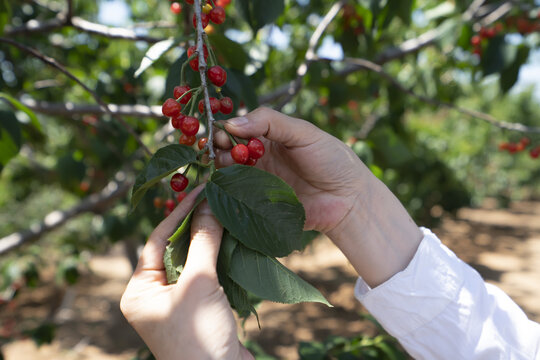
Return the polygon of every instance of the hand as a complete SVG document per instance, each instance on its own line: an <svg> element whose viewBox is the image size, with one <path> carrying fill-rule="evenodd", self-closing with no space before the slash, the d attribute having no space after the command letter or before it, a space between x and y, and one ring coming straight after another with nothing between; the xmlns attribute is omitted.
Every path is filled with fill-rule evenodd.
<svg viewBox="0 0 540 360"><path fill-rule="evenodd" d="M338 225L352 208L357 198L366 187L363 186L364 180L372 175L352 150L336 138L319 129L307 121L290 117L268 108L259 108L243 117L235 118L225 122L225 128L233 135L242 138L261 137L266 149L265 155L258 162L256 166L280 177L292 187L305 207L306 215L305 230L313 229L326 233ZM230 149L232 145L226 134L222 131L216 134L216 144L224 149ZM229 152L219 152L217 162L219 166L226 166L234 163Z"/></svg>
<svg viewBox="0 0 540 360"><path fill-rule="evenodd" d="M211 213L207 204L203 203L196 211L192 221L191 234L192 238L185 267L176 284L168 285L162 260L167 240L194 205L196 196L203 189L200 187L191 192L177 207L153 232L144 248L137 267L122 297L120 306L125 317L138 333L158 360L199 359L254 359L251 355L239 342L235 320L225 294L219 284L216 271L216 265L223 229Z"/></svg>
<svg viewBox="0 0 540 360"><path fill-rule="evenodd" d="M280 177L292 187L303 204L306 212L305 229L314 229L327 234L346 256L359 274L372 287L377 286L406 267L412 258L422 238L422 233L395 196L372 174L351 149L337 139L304 120L296 119L266 108L260 108L242 117L231 119L225 122L225 128L233 135L242 138L261 137L267 151L256 166ZM216 142L223 150L231 149L231 142L223 131L217 133ZM217 166L227 166L233 162L229 151L220 151L217 160Z"/></svg>

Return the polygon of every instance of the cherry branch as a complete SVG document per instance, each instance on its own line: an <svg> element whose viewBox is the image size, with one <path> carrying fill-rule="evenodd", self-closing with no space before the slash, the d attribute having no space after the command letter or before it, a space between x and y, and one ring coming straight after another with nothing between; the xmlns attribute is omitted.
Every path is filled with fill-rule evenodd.
<svg viewBox="0 0 540 360"><path fill-rule="evenodd" d="M34 99L28 99L19 99L22 103L33 111L48 115L64 116L68 116L88 114L102 115L112 113L116 115L134 117L146 117L160 119L166 118L162 115L161 106L150 106L138 104L133 105L127 104L108 104L109 112L101 106L97 105L89 104L59 103L52 103L44 101L38 101Z"/></svg>
<svg viewBox="0 0 540 360"><path fill-rule="evenodd" d="M108 208L118 199L126 195L133 184L129 181L125 181L125 173L119 172L112 181L107 184L99 193L93 194L84 199L77 205L67 210L61 211L57 210L50 213L46 216L41 223L33 225L29 229L14 233L0 239L0 256L23 245L38 240L42 235L59 227L68 221L82 214L89 212L101 212Z"/></svg>
<svg viewBox="0 0 540 360"><path fill-rule="evenodd" d="M353 65L358 69L364 69L376 73L388 81L399 90L421 101L431 105L442 107L457 111L470 117L479 119L499 128L514 131L529 133L540 133L540 128L527 126L520 123L513 123L501 121L490 115L474 110L463 108L456 105L433 98L418 94L411 89L407 88L400 82L390 74L384 70L381 66L371 61L359 58L345 58L345 62ZM328 59L319 59L323 61L333 61Z"/></svg>
<svg viewBox="0 0 540 360"><path fill-rule="evenodd" d="M296 78L288 84L286 91L286 96L276 107L277 110L281 110L298 92L302 85L302 80L306 75L310 65L316 57L315 50L324 32L347 1L343 0L337 2L332 6L316 28L309 40L308 44L308 48L305 55L304 60L301 65L297 69L296 74Z"/></svg>
<svg viewBox="0 0 540 360"><path fill-rule="evenodd" d="M378 54L374 56L374 63L381 65L391 61L401 59L410 54L414 54L427 47L432 45L443 36L446 31L445 26L440 26L436 28L429 30L415 38L409 39L398 45L389 47ZM271 93L259 97L259 103L264 104L268 104L277 100L286 95L288 95L290 101L294 95L290 96L290 89L296 89L296 94L300 89L302 85L295 79L288 83L279 87ZM477 0L472 2L468 9L464 13L461 18L466 22L471 21L477 14L485 0ZM337 75L345 76L358 70L355 65L337 72ZM489 25L499 18L486 18L482 23L483 27ZM307 72L309 66L313 61L307 63L307 68L303 71ZM507 9L505 13L499 15L503 16L507 13ZM280 103L279 108L285 105ZM297 74L300 69L298 67Z"/></svg>
<svg viewBox="0 0 540 360"><path fill-rule="evenodd" d="M209 97L208 85L206 73L207 71L207 64L204 55L204 29L202 25L201 8L201 0L194 0L194 8L196 19L197 45L196 43L199 63L199 70L203 92L206 116L208 121L208 139L207 146L209 150L209 160L215 160L215 154L213 146L213 126L215 120L211 108Z"/></svg>
<svg viewBox="0 0 540 360"><path fill-rule="evenodd" d="M47 56L34 49L7 38L0 37L0 42L3 42L13 46L31 55L46 64L56 69L81 86L85 91L91 95L94 99L105 111L108 114L118 121L123 126L127 132L131 134L140 146L149 156L153 153L149 150L132 127L119 115L110 111L108 104L103 101L96 92L93 91L55 59Z"/></svg>
<svg viewBox="0 0 540 360"><path fill-rule="evenodd" d="M4 32L4 36L11 37L18 35L49 32L66 27L71 27L80 31L88 33L113 39L119 39L135 41L144 41L150 43L155 43L166 39L159 38L138 34L133 29L118 27L113 27L91 22L79 17L73 16L73 4L71 0L67 0L66 11L62 12L58 12L55 18L45 21L40 21L33 19L20 26L14 27L8 26Z"/></svg>

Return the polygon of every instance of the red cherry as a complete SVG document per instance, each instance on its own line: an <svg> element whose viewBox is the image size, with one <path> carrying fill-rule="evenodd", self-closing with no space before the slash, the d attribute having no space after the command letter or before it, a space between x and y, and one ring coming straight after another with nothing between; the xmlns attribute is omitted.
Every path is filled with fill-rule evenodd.
<svg viewBox="0 0 540 360"><path fill-rule="evenodd" d="M171 123L174 129L180 129L182 123L185 118L185 115L181 114L177 115L179 116L175 116L171 118Z"/></svg>
<svg viewBox="0 0 540 360"><path fill-rule="evenodd" d="M248 166L252 166L256 165L257 161L258 160L251 157L249 157L246 163L244 164Z"/></svg>
<svg viewBox="0 0 540 360"><path fill-rule="evenodd" d="M477 35L476 35L472 37L470 41L473 46L477 46L481 44L481 37Z"/></svg>
<svg viewBox="0 0 540 360"><path fill-rule="evenodd" d="M208 138L204 137L200 138L198 142L198 146L199 150L202 150L206 145L208 141Z"/></svg>
<svg viewBox="0 0 540 360"><path fill-rule="evenodd" d="M221 105L220 101L216 98L215 97L211 97L209 98L211 110L213 114L218 113L216 112L220 111ZM205 106L204 99L201 99L198 104L198 110L202 115L205 111Z"/></svg>
<svg viewBox="0 0 540 360"><path fill-rule="evenodd" d="M195 46L190 46L187 52L188 58L192 56L197 50L197 47ZM203 51L205 60L207 59L209 55L208 48L203 43Z"/></svg>
<svg viewBox="0 0 540 360"><path fill-rule="evenodd" d="M189 116L186 116L184 120L181 125L181 132L187 136L192 136L196 134L198 132L200 124L197 118Z"/></svg>
<svg viewBox="0 0 540 360"><path fill-rule="evenodd" d="M510 153L514 153L518 151L517 148L517 144L513 143L509 143L508 146L508 150Z"/></svg>
<svg viewBox="0 0 540 360"><path fill-rule="evenodd" d="M173 199L167 199L165 203L165 205L168 211L171 212L174 210L176 204L175 203Z"/></svg>
<svg viewBox="0 0 540 360"><path fill-rule="evenodd" d="M191 89L188 85L184 85L182 86L177 86L174 88L173 95L175 99L179 98ZM179 102L179 103L183 104L187 104L191 98L193 93L189 93L183 97Z"/></svg>
<svg viewBox="0 0 540 360"><path fill-rule="evenodd" d="M163 103L162 108L162 114L168 117L173 117L179 115L181 111L181 105L173 99L169 98Z"/></svg>
<svg viewBox="0 0 540 360"><path fill-rule="evenodd" d="M220 6L217 6L211 10L209 14L210 20L216 24L221 24L225 21L226 15L224 8Z"/></svg>
<svg viewBox="0 0 540 360"><path fill-rule="evenodd" d="M231 155L234 161L239 164L244 164L248 161L249 157L249 151L247 146L243 144L238 144L233 147L231 151Z"/></svg>
<svg viewBox="0 0 540 360"><path fill-rule="evenodd" d="M191 146L195 143L196 139L196 136L194 135L188 136L184 134L182 134L179 139L179 143L184 145Z"/></svg>
<svg viewBox="0 0 540 360"><path fill-rule="evenodd" d="M220 68L219 64L208 69L208 77L211 82L216 86L221 87L226 83L227 78L227 74L225 70L221 67Z"/></svg>
<svg viewBox="0 0 540 360"><path fill-rule="evenodd" d="M530 139L527 137L523 137L520 139L520 143L522 143L525 147L529 145L530 143Z"/></svg>
<svg viewBox="0 0 540 360"><path fill-rule="evenodd" d="M532 149L531 148L529 155L530 153L530 157L534 159L538 158L540 155L540 146L537 147Z"/></svg>
<svg viewBox="0 0 540 360"><path fill-rule="evenodd" d="M162 208L164 204L163 201L163 199L159 197L155 197L153 200L154 207L158 209Z"/></svg>
<svg viewBox="0 0 540 360"><path fill-rule="evenodd" d="M516 152L520 152L524 150L526 146L523 143L519 142L520 143L515 144L516 148Z"/></svg>
<svg viewBox="0 0 540 360"><path fill-rule="evenodd" d="M170 8L171 12L177 15L181 13L182 9L182 8L181 4L177 2L172 2Z"/></svg>
<svg viewBox="0 0 540 360"><path fill-rule="evenodd" d="M503 151L504 150L508 150L509 148L509 143L505 142L501 143L499 145L499 150Z"/></svg>
<svg viewBox="0 0 540 360"><path fill-rule="evenodd" d="M186 3L193 5L194 4L194 0L186 0Z"/></svg>
<svg viewBox="0 0 540 360"><path fill-rule="evenodd" d="M206 13L202 12L201 13L201 19L203 30L207 25L208 27L209 20L210 20L208 15ZM193 24L194 28L197 28L197 23L196 16L194 13L193 18Z"/></svg>
<svg viewBox="0 0 540 360"><path fill-rule="evenodd" d="M231 0L216 0L216 6L218 6L225 7L231 3Z"/></svg>
<svg viewBox="0 0 540 360"><path fill-rule="evenodd" d="M260 158L264 155L265 149L264 145L259 139L255 138L251 138L248 142L247 147L249 151L249 156L254 159L258 159Z"/></svg>
<svg viewBox="0 0 540 360"><path fill-rule="evenodd" d="M190 61L189 64L191 68L195 71L198 71L199 63L198 58L196 57ZM189 47L187 52L188 58L192 56L196 51L197 50L196 46L193 46ZM208 58L209 54L208 50L206 46L207 45L203 45L203 51L205 60Z"/></svg>
<svg viewBox="0 0 540 360"><path fill-rule="evenodd" d="M187 195L187 193L185 192L181 192L179 193L178 193L176 197L177 201L178 202L180 203Z"/></svg>
<svg viewBox="0 0 540 360"><path fill-rule="evenodd" d="M233 103L230 97L225 97L220 100L220 111L224 114L230 114L233 110Z"/></svg>
<svg viewBox="0 0 540 360"><path fill-rule="evenodd" d="M172 177L170 181L170 185L172 189L176 192L180 192L186 189L187 186L189 182L187 178L186 178L183 174L177 173L172 176Z"/></svg>

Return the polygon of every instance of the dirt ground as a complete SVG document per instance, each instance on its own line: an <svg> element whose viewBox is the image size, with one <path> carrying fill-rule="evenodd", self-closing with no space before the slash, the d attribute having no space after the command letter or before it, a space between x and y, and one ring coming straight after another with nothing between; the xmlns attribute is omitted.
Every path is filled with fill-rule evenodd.
<svg viewBox="0 0 540 360"><path fill-rule="evenodd" d="M120 247L115 247L105 256L96 256L90 260L90 272L73 287L61 289L51 284L31 291L23 290L15 303L0 306L0 328L11 322L15 329L26 326L35 318L51 318L59 325L54 342L37 348L30 339L22 339L11 342L2 348L6 360L32 359L36 360L65 359L127 360L133 357L142 344L137 335L124 320L119 310L119 299L130 276L131 268ZM499 210L489 201L480 209L461 209L455 218L445 217L441 225L435 231L443 241L463 259L479 271L486 280L501 287L521 306L531 319L540 322L540 202L521 202L513 204L509 210ZM262 330L258 329L255 319L248 319L242 337L258 342L268 353L282 359L297 359L297 344L301 341L317 340L322 341L330 335L354 336L360 332L374 334L376 330L372 323L361 318L365 311L352 295L356 274L340 252L326 238L319 238L304 253L291 256L284 260L285 264L319 289L335 307L329 308L320 304L284 305L264 302L259 310Z"/></svg>

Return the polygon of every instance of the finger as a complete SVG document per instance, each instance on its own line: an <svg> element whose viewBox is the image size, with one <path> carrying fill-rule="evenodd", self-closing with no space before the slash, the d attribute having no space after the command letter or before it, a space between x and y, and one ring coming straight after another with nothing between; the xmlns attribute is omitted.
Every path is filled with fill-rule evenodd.
<svg viewBox="0 0 540 360"><path fill-rule="evenodd" d="M228 151L216 150L215 155L216 153L215 163L217 168L221 168L229 166L234 164L234 160L232 158L230 151Z"/></svg>
<svg viewBox="0 0 540 360"><path fill-rule="evenodd" d="M243 138L258 137L263 136L268 139L284 145L288 147L300 147L309 145L315 142L321 137L322 131L310 123L306 121L288 116L269 108L261 107L242 117L233 118L226 121L225 128L233 135Z"/></svg>
<svg viewBox="0 0 540 360"><path fill-rule="evenodd" d="M160 223L151 234L140 256L135 274L149 270L164 270L163 260L163 256L168 239L178 227L180 222L184 219L194 206L197 195L203 190L204 185L200 185L191 191L178 205L171 214Z"/></svg>
<svg viewBox="0 0 540 360"><path fill-rule="evenodd" d="M209 276L216 276L216 264L223 232L223 228L212 213L206 201L200 204L194 214L191 225L191 241L186 262L182 274L186 274L196 275L205 274Z"/></svg>
<svg viewBox="0 0 540 360"><path fill-rule="evenodd" d="M214 134L214 144L217 148L224 149L228 149L232 148L232 144L229 137L228 136L223 130L219 129Z"/></svg>

